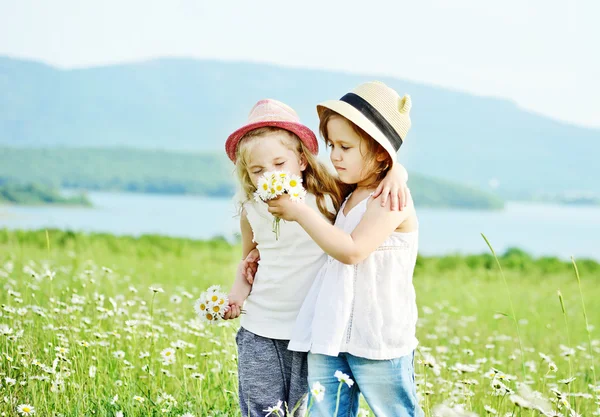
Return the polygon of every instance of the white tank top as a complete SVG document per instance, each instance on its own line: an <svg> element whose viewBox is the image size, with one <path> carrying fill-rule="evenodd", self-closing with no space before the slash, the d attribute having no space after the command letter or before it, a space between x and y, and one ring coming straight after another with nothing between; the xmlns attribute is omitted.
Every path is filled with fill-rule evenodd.
<svg viewBox="0 0 600 417"><path fill-rule="evenodd" d="M278 241L272 230L274 217L269 213L267 204L262 202L248 201L243 204L249 222L254 234L253 240L257 245L261 257L252 290L244 305L246 313L241 316L241 326L253 333L267 338L289 340L300 308L319 270L328 257L297 222L280 221L280 235ZM314 194L307 194L305 203L318 211ZM327 196L326 201L327 207L333 214L335 211L331 199Z"/></svg>
<svg viewBox="0 0 600 417"><path fill-rule="evenodd" d="M313 353L335 356L342 352L369 359L379 360L397 358L411 353L418 345L415 333L418 313L412 279L418 250L418 231L406 233L394 232L372 253L361 263L354 265L346 265L330 257L320 270L298 315L292 338L288 348L295 351L309 351ZM345 201L336 218L335 226L350 234L360 222L366 210L370 197L357 204L345 217L343 213Z"/></svg>

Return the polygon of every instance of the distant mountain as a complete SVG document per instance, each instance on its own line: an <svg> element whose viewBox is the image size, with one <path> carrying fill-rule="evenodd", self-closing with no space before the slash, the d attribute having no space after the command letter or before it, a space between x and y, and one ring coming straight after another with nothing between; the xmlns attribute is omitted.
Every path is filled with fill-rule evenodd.
<svg viewBox="0 0 600 417"><path fill-rule="evenodd" d="M251 106L260 98L273 97L291 104L310 127L316 128L317 122L314 106L319 101L339 97L361 82L378 78L403 93L410 93L413 100L412 120L414 125L399 156L409 170L490 190L490 183L497 185L497 192L505 196L528 196L533 194L578 191L600 195L600 164L596 161L600 148L600 130L588 129L563 123L525 111L510 101L472 95L392 78L354 75L324 71L286 68L262 64L224 62L184 59L163 59L132 64L73 70L61 70L37 63L0 57L0 145L36 147L49 146L96 147L120 146L174 150L222 151L226 135L243 123ZM556 106L569 106L557 95Z"/></svg>
<svg viewBox="0 0 600 417"><path fill-rule="evenodd" d="M56 188L60 187L90 190L106 190L149 193L194 194L218 197L229 197L235 193L234 167L224 154L177 152L120 148L87 149L77 148L59 148L43 149L21 148L0 148L0 187L4 182L10 184L34 183ZM477 209L498 209L503 207L503 201L492 195L478 190L448 182L411 174L410 178L412 195L419 207L447 207Z"/></svg>

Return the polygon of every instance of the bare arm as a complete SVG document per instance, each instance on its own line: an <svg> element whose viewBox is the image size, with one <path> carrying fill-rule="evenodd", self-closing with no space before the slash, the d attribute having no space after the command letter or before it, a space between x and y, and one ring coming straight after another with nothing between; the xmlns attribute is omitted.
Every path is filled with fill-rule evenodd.
<svg viewBox="0 0 600 417"><path fill-rule="evenodd" d="M381 207L381 196L369 202L366 212L356 229L350 234L330 224L314 210L303 203L296 203L289 201L289 197L284 195L275 200L269 201L269 211L275 215L289 221L297 221L318 245L329 255L345 264L355 264L364 260L403 222L415 211L411 201L406 210L400 211L392 211L389 206Z"/></svg>
<svg viewBox="0 0 600 417"><path fill-rule="evenodd" d="M247 214L245 210L243 210L240 217L240 226L242 241L242 255L241 259L245 259L248 254L254 249L256 248L257 244L253 240L253 232L250 224L247 218Z"/></svg>
<svg viewBox="0 0 600 417"><path fill-rule="evenodd" d="M233 319L238 317L241 313L241 309L253 286L248 282L244 276L243 270L246 264L244 260L251 251L256 248L256 244L253 240L253 232L247 219L247 215L245 211L243 211L240 220L240 227L242 239L242 260L240 261L236 272L236 276L229 294L229 307L224 316L225 319Z"/></svg>

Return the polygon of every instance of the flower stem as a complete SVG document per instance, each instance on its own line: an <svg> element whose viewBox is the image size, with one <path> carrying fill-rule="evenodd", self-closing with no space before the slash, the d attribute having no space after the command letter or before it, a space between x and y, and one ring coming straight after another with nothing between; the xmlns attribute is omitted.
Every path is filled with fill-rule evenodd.
<svg viewBox="0 0 600 417"><path fill-rule="evenodd" d="M592 344L590 330L584 301L579 272L574 257L571 257L571 259L575 272L577 280L580 293L580 296L582 304L583 312L588 340L589 353L591 358L591 365L593 378L594 382L594 386L596 386L597 382L595 370L594 360Z"/></svg>
<svg viewBox="0 0 600 417"><path fill-rule="evenodd" d="M338 388L336 403L335 414L334 412L334 417L337 417L339 408L340 398L341 394L341 390L343 383L344 382L340 382Z"/></svg>
<svg viewBox="0 0 600 417"><path fill-rule="evenodd" d="M505 276L497 256L492 246L486 236L482 232L481 235L485 241L491 251L498 266L506 288L508 296L511 309L512 317L516 327L519 344L523 377L525 377L525 371L524 354L518 321L517 321L512 300L508 284Z"/></svg>

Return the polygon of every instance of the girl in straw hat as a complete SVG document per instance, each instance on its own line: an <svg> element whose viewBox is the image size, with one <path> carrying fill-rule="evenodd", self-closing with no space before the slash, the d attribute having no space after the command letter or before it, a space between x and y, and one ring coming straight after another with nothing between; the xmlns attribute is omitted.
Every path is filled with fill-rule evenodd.
<svg viewBox="0 0 600 417"><path fill-rule="evenodd" d="M261 100L252 109L247 124L230 135L226 143L227 154L235 164L242 191L240 199L241 211L242 259L255 249L260 250L260 264L252 287L242 275L242 262L229 296L230 304L225 318L231 319L239 316L243 304L246 312L241 319L241 327L236 336L238 350L239 398L242 416L263 416L281 401L291 409L297 404L301 404L297 414L302 416L305 405L303 399L308 390L306 352L290 352L287 348L300 307L318 271L328 258L321 249L297 223L281 223L279 237L272 232L273 216L269 213L267 204L252 199L259 178L265 171L285 171L302 177L307 193L304 204L325 224L330 226L345 197L344 186L317 159L318 143L314 133L300 122L295 111L288 106L275 100ZM388 184L394 193L393 197L403 199L406 192L403 167L398 167Z"/></svg>
<svg viewBox="0 0 600 417"><path fill-rule="evenodd" d="M418 223L413 203L409 197L407 207L399 212L380 204L381 196L375 197L373 193L395 161L397 152L405 139L411 124L409 115L411 104L410 96L400 97L394 90L377 81L361 85L338 100L324 102L317 107L320 120L320 131L331 151L330 158L338 173L341 181L353 187L353 192L343 201L333 226L307 204L292 204L285 195L269 202L269 212L285 220L297 222L329 256L326 263L320 270L299 312L289 347L293 351L308 352L309 384L319 383L325 388L324 401L315 402L311 416L356 415L360 391L376 415L390 417L422 415L417 401L414 377L414 351L418 343L416 337L417 306L412 278L417 255ZM341 388L337 400L340 381L347 382Z"/></svg>

